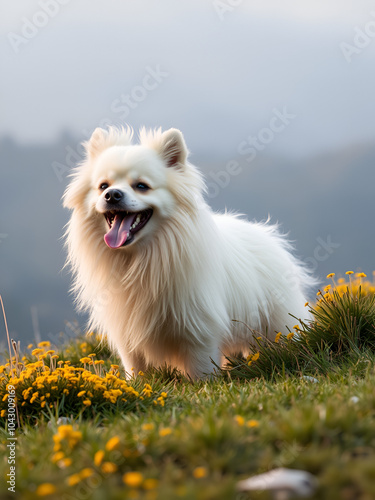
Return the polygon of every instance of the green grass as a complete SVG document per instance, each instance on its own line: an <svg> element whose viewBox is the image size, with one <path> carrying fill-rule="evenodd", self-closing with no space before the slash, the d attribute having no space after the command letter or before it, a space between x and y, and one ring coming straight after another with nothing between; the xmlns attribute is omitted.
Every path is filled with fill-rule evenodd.
<svg viewBox="0 0 375 500"><path fill-rule="evenodd" d="M54 483L58 492L57 498L80 498L79 493L83 488L90 492L89 498L224 499L236 498L235 485L238 480L280 466L307 470L319 477L320 485L315 499L349 498L372 498L375 493L375 387L374 359L365 358L366 367L350 366L318 378L320 383L312 383L295 376L273 381L260 380L249 382L220 378L214 381L192 384L187 381L177 381L170 390L164 407L151 407L145 412L131 412L115 415L100 422L77 420L74 426L82 432L82 439L66 456L72 457L72 465L64 469L51 462L54 444L53 437L57 430L55 418L49 428L43 420L36 427L26 426L17 444L17 489L25 499L33 499L38 485L47 482ZM106 476L94 463L94 456L115 435L121 440L118 449L106 452L105 460L116 464L119 470ZM122 483L122 475L130 471L138 471L146 478L155 478L159 480L158 488L151 493L139 488L130 488ZM67 486L67 478L85 468L93 468L94 475L74 486ZM206 477L194 478L194 470L200 467L207 471ZM170 435L160 435L160 429L171 429ZM255 420L259 426L247 427L246 422ZM142 425L153 423L154 429L146 430ZM3 484L0 498L7 498ZM359 398L357 404L351 401L352 395ZM5 445L1 445L1 454L6 455ZM2 475L8 470L3 460ZM266 493L255 498L270 498Z"/></svg>
<svg viewBox="0 0 375 500"><path fill-rule="evenodd" d="M281 337L277 343L260 338L252 353L260 352L256 360L230 359L228 368L209 381L192 382L172 369L151 370L129 383L140 394L146 383L154 389L150 400L135 399L131 404L120 405L98 404L91 413L58 398L52 407L27 420L28 405L19 408L23 424L17 435L16 458L17 495L24 500L38 498L43 491L39 486L49 482L56 490L44 498L113 500L127 498L175 500L180 499L224 500L267 499L272 498L268 492L236 493L236 484L239 480L279 467L307 470L318 478L319 485L313 499L375 499L375 403L374 302L371 294L361 294L360 288L324 298L316 312L315 322L308 325L300 324L299 336ZM96 350L97 357L104 360L103 369L110 370L110 363L116 361L107 350L98 350L94 337L75 340L59 349L59 357L79 367L81 358ZM8 471L6 440L8 436L4 416L3 420L0 469L2 479ZM15 498L3 480L0 485L0 499ZM72 429L59 427L56 420L60 416L71 417ZM317 378L317 384L305 379L306 374ZM161 405L155 398L166 392ZM25 358L35 363L30 353Z"/></svg>

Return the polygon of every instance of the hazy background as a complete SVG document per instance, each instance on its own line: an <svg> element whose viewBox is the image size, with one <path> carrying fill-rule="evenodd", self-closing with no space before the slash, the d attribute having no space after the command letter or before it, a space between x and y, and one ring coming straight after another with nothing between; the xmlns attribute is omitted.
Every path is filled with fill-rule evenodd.
<svg viewBox="0 0 375 500"><path fill-rule="evenodd" d="M226 208L248 214L249 218L277 220L296 243L297 253L322 279L329 272L342 273L360 268L370 275L374 268L373 251L375 242L373 225L375 166L375 64L375 4L369 1L231 0L130 1L68 0L0 0L1 16L0 142L1 154L0 211L0 291L4 300L12 336L28 343L38 331L43 339L51 339L66 328L64 322L76 320L83 326L84 318L76 316L69 292L69 275L61 270L65 257L61 238L69 213L61 208L61 199L71 167L81 157L80 145L97 125L128 123L137 130L140 125L181 128L191 152L191 161L203 169L209 183L209 202L217 211ZM266 131L276 113L284 111L293 116L273 137ZM257 139L256 157L244 152L244 142L251 136ZM236 176L225 173L229 163L236 166Z"/></svg>

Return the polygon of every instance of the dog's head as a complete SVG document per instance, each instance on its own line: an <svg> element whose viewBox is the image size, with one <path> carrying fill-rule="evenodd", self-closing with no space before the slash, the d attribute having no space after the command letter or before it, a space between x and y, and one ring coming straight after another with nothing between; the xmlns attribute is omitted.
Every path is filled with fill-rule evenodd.
<svg viewBox="0 0 375 500"><path fill-rule="evenodd" d="M93 223L98 231L102 231L105 243L110 249L118 249L132 245L152 234L171 218L178 208L189 211L193 209L194 201L202 189L200 177L196 169L187 163L187 149L181 132L175 129L171 129L163 133L159 130L152 132L140 131L140 145L131 145L132 134L130 130L112 128L107 131L97 128L85 145L87 158L74 172L73 178L64 195L64 206L75 210L80 217Z"/></svg>

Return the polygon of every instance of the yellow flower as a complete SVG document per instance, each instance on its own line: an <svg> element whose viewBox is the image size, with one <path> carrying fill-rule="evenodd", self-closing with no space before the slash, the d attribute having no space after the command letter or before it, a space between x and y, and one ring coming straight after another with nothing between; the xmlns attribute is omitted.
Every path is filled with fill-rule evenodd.
<svg viewBox="0 0 375 500"><path fill-rule="evenodd" d="M260 353L258 352L254 354L251 359L253 361L257 361L260 355Z"/></svg>
<svg viewBox="0 0 375 500"><path fill-rule="evenodd" d="M206 468L204 467L198 467L193 470L193 476L198 479L206 477L208 472Z"/></svg>
<svg viewBox="0 0 375 500"><path fill-rule="evenodd" d="M298 330L299 330L299 325L295 325L294 324L293 329Z"/></svg>
<svg viewBox="0 0 375 500"><path fill-rule="evenodd" d="M164 437L171 434L172 433L172 429L168 427L167 428L163 428L159 430L159 435L160 437Z"/></svg>
<svg viewBox="0 0 375 500"><path fill-rule="evenodd" d="M111 462L104 462L102 465L101 469L103 473L110 474L116 472L118 468L117 465Z"/></svg>
<svg viewBox="0 0 375 500"><path fill-rule="evenodd" d="M37 348L33 350L31 354L35 356L36 356L44 351L42 350L44 349Z"/></svg>
<svg viewBox="0 0 375 500"><path fill-rule="evenodd" d="M293 338L294 334L294 332L290 332L287 336L287 339L290 340Z"/></svg>
<svg viewBox="0 0 375 500"><path fill-rule="evenodd" d="M42 347L42 348L46 347L50 347L51 344L50 341L43 341L39 343L38 342L38 347Z"/></svg>
<svg viewBox="0 0 375 500"><path fill-rule="evenodd" d="M73 429L72 425L60 425L57 430L59 435L62 437L60 438L66 438L70 436L73 431Z"/></svg>
<svg viewBox="0 0 375 500"><path fill-rule="evenodd" d="M86 363L90 363L92 361L91 358L87 357L84 357L80 359L80 362L84 364Z"/></svg>
<svg viewBox="0 0 375 500"><path fill-rule="evenodd" d="M306 302L304 306L307 307L309 304L309 302Z"/></svg>
<svg viewBox="0 0 375 500"><path fill-rule="evenodd" d="M79 483L82 479L78 473L72 475L67 478L67 482L69 486L73 486Z"/></svg>
<svg viewBox="0 0 375 500"><path fill-rule="evenodd" d="M70 458L63 458L63 459L59 461L57 465L61 468L65 468L70 466L72 463L72 459Z"/></svg>
<svg viewBox="0 0 375 500"><path fill-rule="evenodd" d="M167 398L167 393L166 392L162 392L161 395L163 398Z"/></svg>
<svg viewBox="0 0 375 500"><path fill-rule="evenodd" d="M355 275L359 278L366 278L367 276L365 273L361 272L362 273L358 273Z"/></svg>
<svg viewBox="0 0 375 500"><path fill-rule="evenodd" d="M36 495L39 496L45 496L50 495L56 492L56 487L51 483L44 483L40 485L39 485L36 491Z"/></svg>
<svg viewBox="0 0 375 500"><path fill-rule="evenodd" d="M53 354L56 352L53 350L48 350L48 352L47 350L45 354L49 355L47 354Z"/></svg>
<svg viewBox="0 0 375 500"><path fill-rule="evenodd" d="M66 439L70 448L74 448L78 442L82 439L82 433L79 431L74 431L71 425L63 425L58 427L58 432L53 437L54 443L55 441L55 446L54 451L58 451L60 448L60 442L64 439Z"/></svg>
<svg viewBox="0 0 375 500"><path fill-rule="evenodd" d="M145 384L144 389L143 388L142 392L146 397L150 397L153 391L152 392L152 388L149 384Z"/></svg>
<svg viewBox="0 0 375 500"><path fill-rule="evenodd" d="M252 420L254 419L250 420L246 422L246 426L250 428L257 427L259 426L259 422L256 420Z"/></svg>
<svg viewBox="0 0 375 500"><path fill-rule="evenodd" d="M242 416L238 415L237 414L234 418L234 419L237 423L238 425L243 426L245 422L244 418Z"/></svg>
<svg viewBox="0 0 375 500"><path fill-rule="evenodd" d="M144 376L144 372L140 371L138 373L139 376Z"/></svg>
<svg viewBox="0 0 375 500"><path fill-rule="evenodd" d="M348 271L344 274L349 275L351 275L355 273L352 271Z"/></svg>
<svg viewBox="0 0 375 500"><path fill-rule="evenodd" d="M105 455L105 451L103 450L99 450L95 453L94 458L94 463L96 466L100 466Z"/></svg>
<svg viewBox="0 0 375 500"><path fill-rule="evenodd" d="M331 278L335 276L335 273L331 273L327 275L327 279Z"/></svg>
<svg viewBox="0 0 375 500"><path fill-rule="evenodd" d="M146 431L150 431L154 429L154 427L155 427L153 423L146 423L142 425L142 430Z"/></svg>
<svg viewBox="0 0 375 500"><path fill-rule="evenodd" d="M86 399L87 400L83 400L83 404L88 407L88 406L92 406L90 405L92 404L90 400Z"/></svg>
<svg viewBox="0 0 375 500"><path fill-rule="evenodd" d="M35 392L32 396L32 397L30 400L31 405L38 397L39 396L38 392Z"/></svg>
<svg viewBox="0 0 375 500"><path fill-rule="evenodd" d="M86 392L85 390L81 391L76 395L79 397L83 396Z"/></svg>
<svg viewBox="0 0 375 500"><path fill-rule="evenodd" d="M282 333L280 332L278 332L275 338L275 343L278 343L282 335Z"/></svg>
<svg viewBox="0 0 375 500"><path fill-rule="evenodd" d="M118 436L114 436L107 442L105 447L107 451L110 451L116 449L120 444L120 440Z"/></svg>
<svg viewBox="0 0 375 500"><path fill-rule="evenodd" d="M33 346L32 342L31 345L30 343L27 347L27 349L31 349Z"/></svg>
<svg viewBox="0 0 375 500"><path fill-rule="evenodd" d="M94 470L91 468L84 468L79 474L82 480L89 477L94 474Z"/></svg>
<svg viewBox="0 0 375 500"><path fill-rule="evenodd" d="M135 488L140 486L142 484L143 478L142 474L138 472L129 472L124 474L122 478L124 483L128 486L133 487Z"/></svg>
<svg viewBox="0 0 375 500"><path fill-rule="evenodd" d="M55 463L64 458L64 453L61 451L60 451L56 453L52 456L52 462L54 462Z"/></svg>

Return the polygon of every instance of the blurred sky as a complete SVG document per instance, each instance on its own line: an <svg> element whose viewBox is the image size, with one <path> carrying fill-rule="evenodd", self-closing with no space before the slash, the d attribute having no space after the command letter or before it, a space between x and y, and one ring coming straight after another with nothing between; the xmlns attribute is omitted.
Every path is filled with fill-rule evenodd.
<svg viewBox="0 0 375 500"><path fill-rule="evenodd" d="M82 138L104 119L116 124L126 121L136 128L140 125L182 128L187 138L190 149L231 155L245 137L267 125L274 107L284 107L298 117L294 125L272 143L272 147L298 156L372 139L374 134L375 38L370 38L348 64L339 45L343 42L353 44L357 27L362 29L375 19L375 3L363 0L285 0L186 0L136 1L64 0L64 6L56 0L2 0L1 44L0 53L2 64L0 87L1 122L0 135L10 134L22 142L44 142L54 140L65 128ZM113 103L141 84L149 66L169 74L135 106L123 120L125 113L113 110ZM36 35L27 24L34 21L46 25L36 28ZM31 37L24 43L18 42L25 32ZM43 5L54 14L41 14Z"/></svg>

